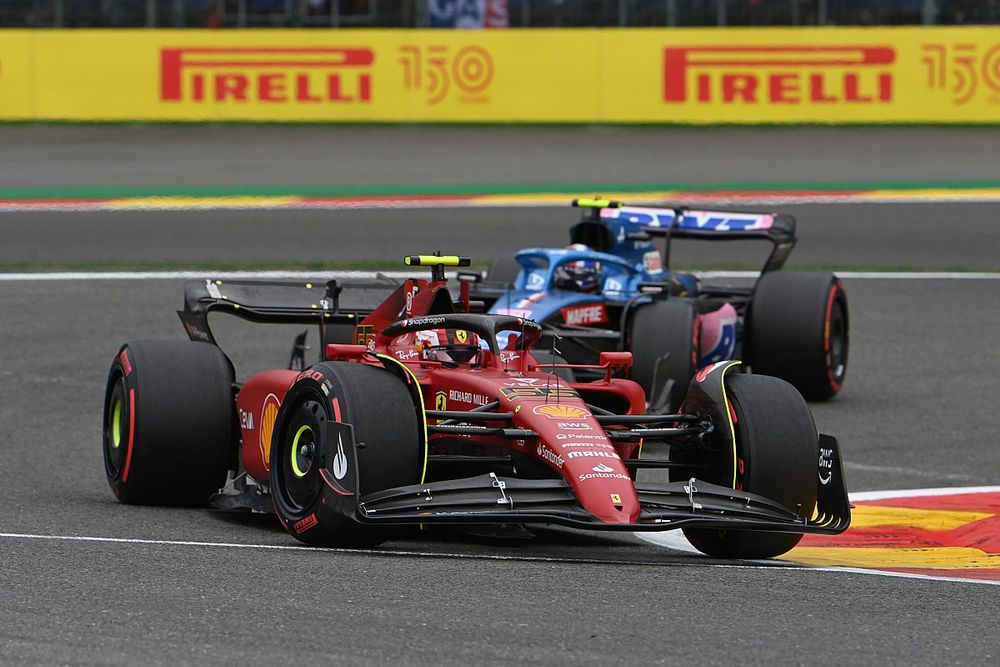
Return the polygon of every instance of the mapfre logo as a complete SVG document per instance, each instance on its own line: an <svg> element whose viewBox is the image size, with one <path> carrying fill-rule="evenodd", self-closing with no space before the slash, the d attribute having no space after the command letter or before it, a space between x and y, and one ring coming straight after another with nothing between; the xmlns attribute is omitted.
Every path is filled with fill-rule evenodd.
<svg viewBox="0 0 1000 667"><path fill-rule="evenodd" d="M162 49L160 61L160 100L167 102L211 102L311 104L334 103L363 103L371 101L373 50L365 47L304 47L300 48L270 47L183 47Z"/></svg>
<svg viewBox="0 0 1000 667"><path fill-rule="evenodd" d="M840 104L874 104L891 102L893 98L893 75L891 67L897 56L892 46L765 46L755 47L733 46L697 46L664 48L664 102L671 104L689 103L821 105Z"/></svg>

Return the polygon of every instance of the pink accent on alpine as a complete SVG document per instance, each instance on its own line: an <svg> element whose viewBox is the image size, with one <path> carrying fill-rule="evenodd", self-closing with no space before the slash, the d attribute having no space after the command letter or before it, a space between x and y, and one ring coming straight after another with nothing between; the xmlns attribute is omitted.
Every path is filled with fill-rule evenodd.
<svg viewBox="0 0 1000 667"><path fill-rule="evenodd" d="M717 348L722 338L725 325L735 326L738 317L735 309L731 304L727 303L717 310L701 315L701 330L700 351L702 357L706 357Z"/></svg>

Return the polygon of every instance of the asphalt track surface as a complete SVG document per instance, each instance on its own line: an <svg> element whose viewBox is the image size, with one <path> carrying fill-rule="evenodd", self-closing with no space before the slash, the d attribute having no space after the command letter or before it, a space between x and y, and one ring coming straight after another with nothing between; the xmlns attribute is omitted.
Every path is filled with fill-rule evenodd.
<svg viewBox="0 0 1000 667"><path fill-rule="evenodd" d="M0 467L0 662L7 664L220 664L224 663L361 664L720 664L742 663L898 664L992 664L1000 654L996 586L884 577L757 563L723 562L657 548L632 538L548 530L529 542L500 542L443 532L409 533L373 553L302 549L273 523L196 511L117 505L103 478L99 441L102 391L108 365L121 340L182 335L173 311L182 304L180 282L124 280L0 283L0 329L4 342L0 372L0 423L5 425L4 466ZM987 280L856 280L846 280L852 319L851 367L844 391L833 403L812 405L819 429L839 436L852 491L998 484L995 333L1000 327L1000 282ZM39 250L38 262L74 262L87 231L93 243L88 261L121 261L121 253L152 245L171 258L292 259L287 248L314 251L315 239L284 247L275 240L298 231L307 212L263 216L249 228L239 212L197 216L161 214L144 224L140 215L18 214L0 218L4 262L16 261L19 243ZM996 270L998 205L801 207L802 240L792 259L813 265L932 266ZM513 238L495 224L442 221L442 211L390 212L413 238L382 238L371 257L394 258L416 240L440 238L447 225L477 224L469 248L507 249L530 242L561 243L566 211L500 209L496 217L554 214L542 238L526 227ZM82 160L75 170L62 146L110 129L22 127L0 131L64 135L20 156L24 173L48 174L63 186L95 177ZM284 362L292 331L226 324L225 336L243 373ZM943 142L937 153L983 156L981 132L907 130L909 136ZM339 229L375 226L386 212L343 212ZM763 130L775 142L799 157L797 134ZM861 131L840 134L834 150L851 141L862 153L870 139ZM176 144L194 145L184 128L154 128L152 133L177 134ZM275 145L269 156L297 169L297 158ZM209 164L225 146L205 142L201 148ZM729 146L699 132L708 152ZM867 234L845 240L838 225ZM120 541L48 539L59 536L110 538ZM420 131L395 127L418 145ZM0 173L4 184L16 179L9 164ZM825 219L819 237L811 231L813 219ZM908 158L898 170L925 168ZM165 231L180 223L190 235ZM526 130L534 138L550 136L542 130Z"/></svg>

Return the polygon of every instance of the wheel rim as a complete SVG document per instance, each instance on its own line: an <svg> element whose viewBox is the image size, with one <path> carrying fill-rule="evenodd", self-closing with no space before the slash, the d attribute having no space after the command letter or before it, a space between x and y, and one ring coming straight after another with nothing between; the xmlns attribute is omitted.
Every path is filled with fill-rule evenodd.
<svg viewBox="0 0 1000 667"><path fill-rule="evenodd" d="M272 457L272 461L281 467L276 471L279 488L275 489L284 505L292 515L306 511L315 503L322 491L323 481L319 471L323 464L319 455L324 424L326 417L321 403L309 397L293 409L287 427L283 429L280 444L280 457Z"/></svg>
<svg viewBox="0 0 1000 667"><path fill-rule="evenodd" d="M124 377L118 376L114 383L107 405L107 411L105 422L104 444L106 465L109 476L116 478L121 472L126 454L126 444L128 436L128 409L125 399Z"/></svg>
<svg viewBox="0 0 1000 667"><path fill-rule="evenodd" d="M309 424L300 427L296 432L290 450L290 459L293 475L300 479L306 476L313 465L316 450L315 433Z"/></svg>

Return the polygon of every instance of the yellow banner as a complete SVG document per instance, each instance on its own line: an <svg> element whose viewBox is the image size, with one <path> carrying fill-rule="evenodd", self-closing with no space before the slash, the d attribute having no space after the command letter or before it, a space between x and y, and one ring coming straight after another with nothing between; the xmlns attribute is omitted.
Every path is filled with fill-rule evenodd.
<svg viewBox="0 0 1000 667"><path fill-rule="evenodd" d="M26 31L8 31L0 30L0 120L30 120L35 118L33 103L33 70L31 61L33 33Z"/></svg>
<svg viewBox="0 0 1000 667"><path fill-rule="evenodd" d="M132 30L0 31L0 119L155 121L202 120L428 122L739 123L1000 123L1000 27L938 28L894 28L802 28L506 30L482 31L404 30Z"/></svg>

